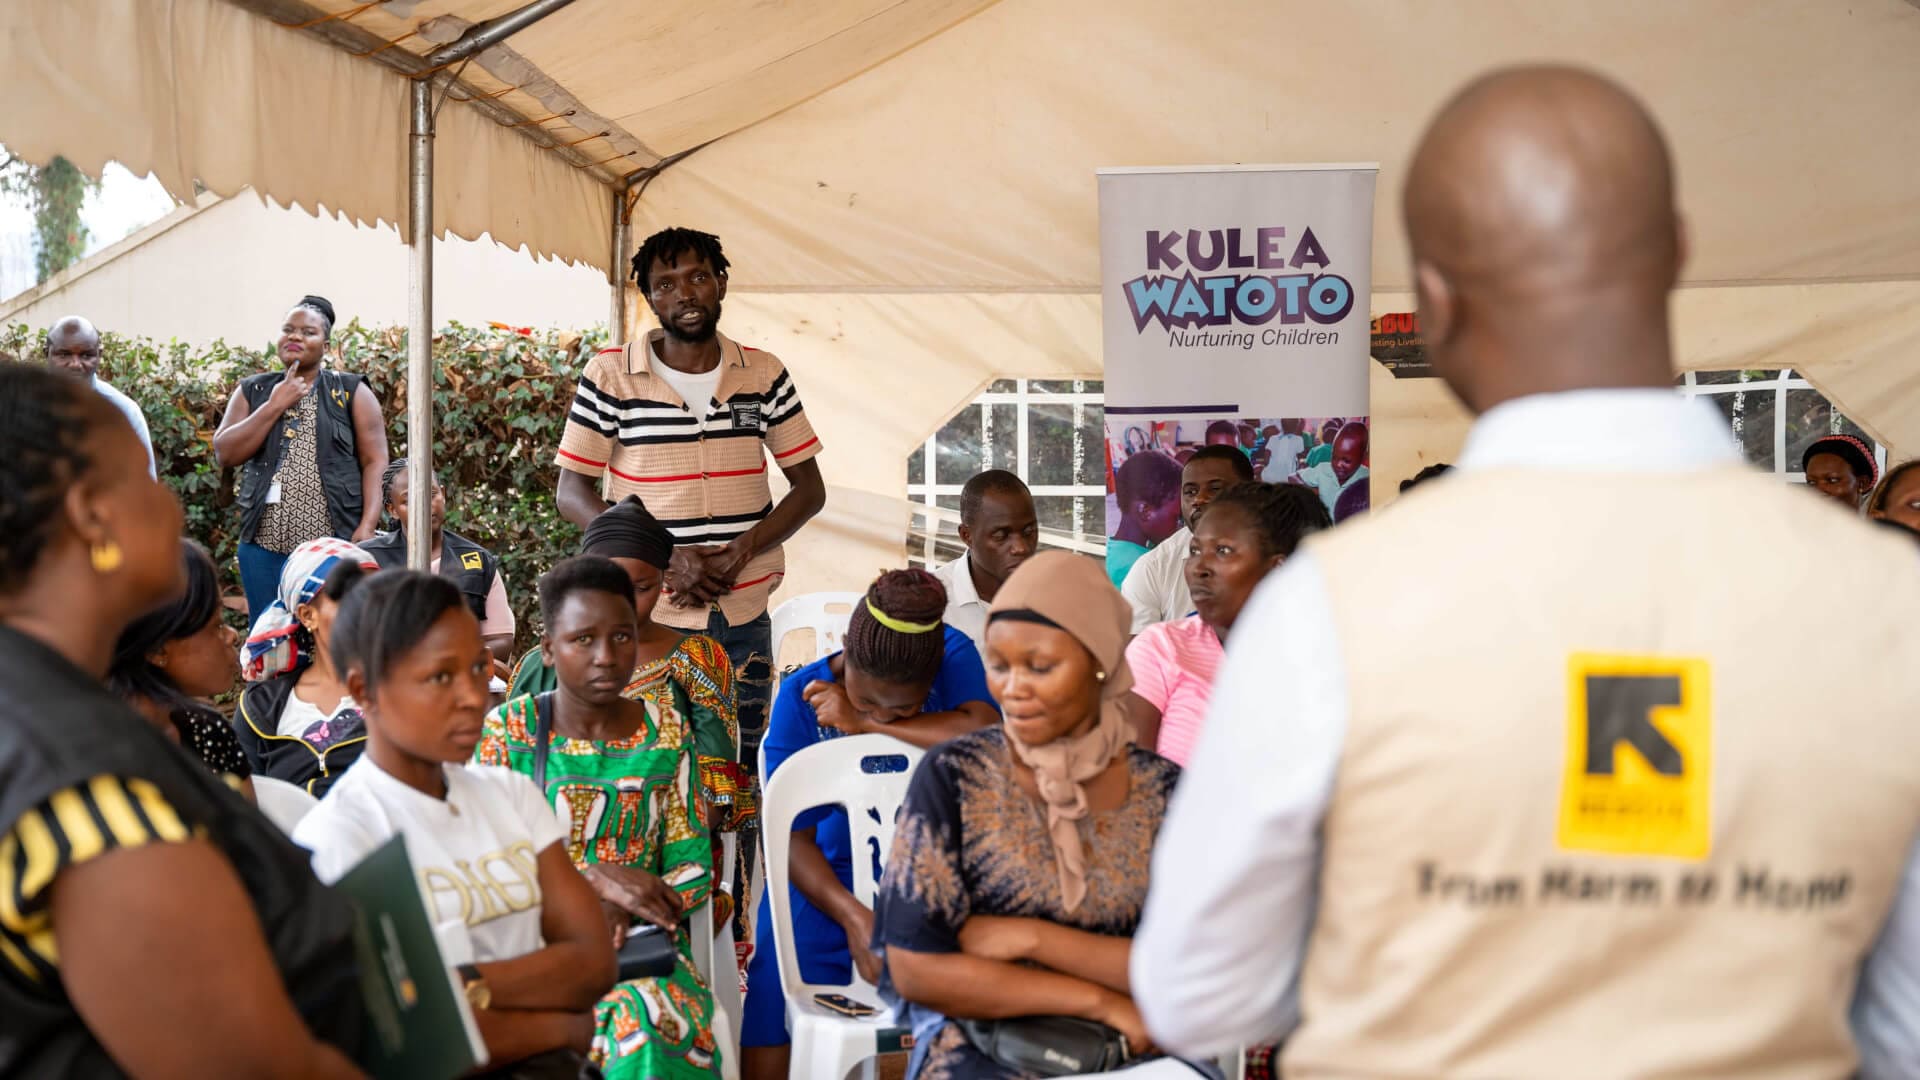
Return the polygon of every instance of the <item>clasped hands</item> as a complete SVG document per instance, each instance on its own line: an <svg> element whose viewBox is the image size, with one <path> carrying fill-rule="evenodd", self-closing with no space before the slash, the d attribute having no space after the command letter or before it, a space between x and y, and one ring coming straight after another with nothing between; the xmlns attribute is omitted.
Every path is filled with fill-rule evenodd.
<svg viewBox="0 0 1920 1080"><path fill-rule="evenodd" d="M707 607L731 590L753 553L743 537L724 545L683 545L674 548L665 577L667 587L670 591L669 602L677 607L690 608Z"/></svg>

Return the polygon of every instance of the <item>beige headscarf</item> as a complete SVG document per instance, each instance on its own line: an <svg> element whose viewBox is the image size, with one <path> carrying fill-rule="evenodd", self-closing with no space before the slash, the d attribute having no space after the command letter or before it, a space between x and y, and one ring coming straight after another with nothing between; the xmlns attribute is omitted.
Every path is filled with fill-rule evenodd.
<svg viewBox="0 0 1920 1080"><path fill-rule="evenodd" d="M1018 568L999 589L991 608L992 614L1028 610L1061 628L1088 650L1102 675L1100 716L1095 726L1084 734L1033 747L1022 742L1009 729L1005 735L1012 750L1033 772L1046 808L1066 912L1077 910L1087 891L1085 858L1077 822L1089 813L1084 783L1099 774L1132 743L1132 730L1122 710L1121 697L1133 684L1124 654L1132 617L1129 605L1111 584L1103 567L1090 558L1062 551L1038 553Z"/></svg>

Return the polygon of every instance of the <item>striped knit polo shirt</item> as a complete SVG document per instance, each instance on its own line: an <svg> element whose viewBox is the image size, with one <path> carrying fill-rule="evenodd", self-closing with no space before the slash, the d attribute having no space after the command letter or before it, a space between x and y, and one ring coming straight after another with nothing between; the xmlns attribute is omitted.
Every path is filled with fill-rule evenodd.
<svg viewBox="0 0 1920 1080"><path fill-rule="evenodd" d="M599 351L582 371L556 462L562 468L602 480L605 497L613 503L635 493L682 545L724 544L747 532L773 509L766 456L784 470L817 456L822 448L804 412L796 386L782 363L770 353L743 347L720 334L722 374L712 400L692 409L665 379L654 374L655 344L664 333L656 328L641 341ZM767 611L769 595L784 575L784 552L776 546L750 560L732 590L716 603L731 626L752 621ZM653 616L662 624L704 630L709 612L662 603Z"/></svg>

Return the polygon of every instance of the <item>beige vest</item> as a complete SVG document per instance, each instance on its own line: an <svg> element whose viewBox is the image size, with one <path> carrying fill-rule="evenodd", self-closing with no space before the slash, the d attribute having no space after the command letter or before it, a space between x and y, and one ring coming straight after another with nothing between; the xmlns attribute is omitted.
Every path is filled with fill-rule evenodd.
<svg viewBox="0 0 1920 1080"><path fill-rule="evenodd" d="M1348 676L1350 719L1326 825L1320 904L1302 979L1303 1024L1284 1053L1287 1078L1841 1078L1855 1063L1846 1014L1862 959L1882 925L1920 817L1920 554L1804 491L1734 468L1671 475L1614 475L1503 469L1460 473L1317 545Z"/></svg>

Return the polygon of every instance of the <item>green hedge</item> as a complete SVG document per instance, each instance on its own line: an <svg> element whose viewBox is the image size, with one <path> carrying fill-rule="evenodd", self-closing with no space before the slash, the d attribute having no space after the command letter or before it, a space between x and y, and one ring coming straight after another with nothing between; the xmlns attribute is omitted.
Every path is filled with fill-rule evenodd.
<svg viewBox="0 0 1920 1080"><path fill-rule="evenodd" d="M553 494L557 476L553 462L579 368L604 339L604 332L534 334L450 325L436 335L433 352L436 365L434 462L448 498L448 526L490 548L503 563L520 628L518 648L530 648L538 632L536 578L575 549L579 531L557 514ZM241 377L280 366L271 352L217 343L201 348L107 334L101 376L139 403L149 424L162 478L174 488L185 508L188 533L212 549L229 582L237 587L235 473L218 467L210 445L233 389ZM336 366L366 376L384 410L394 457L407 452L406 331L397 328L369 329L355 321L335 330ZM0 360L41 361L45 331L16 325L0 331Z"/></svg>

